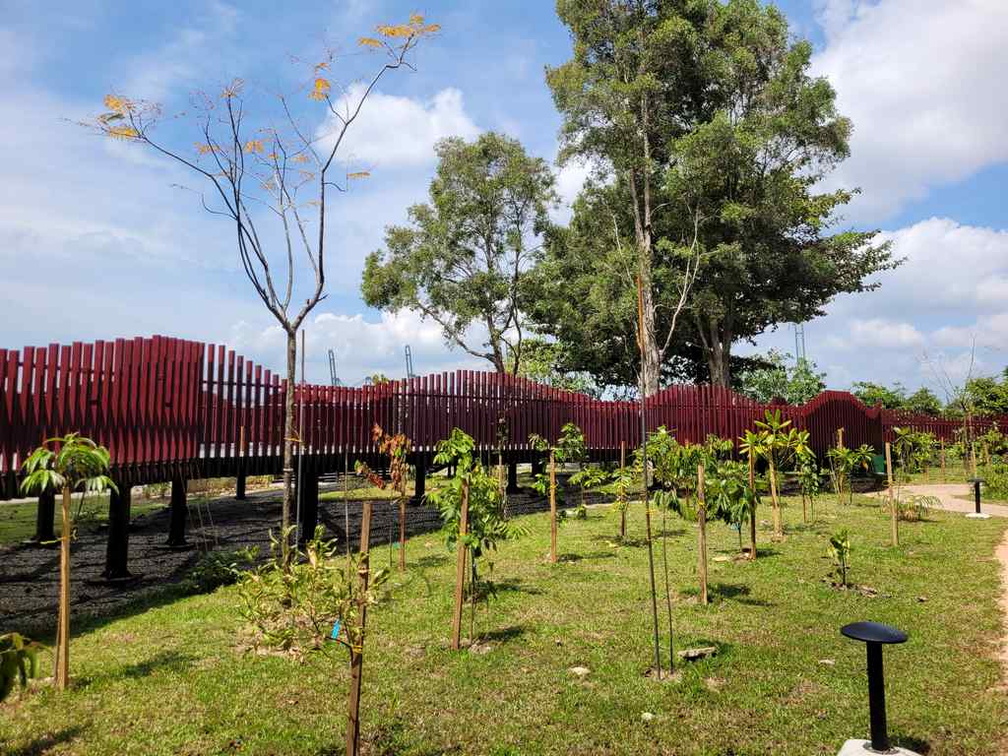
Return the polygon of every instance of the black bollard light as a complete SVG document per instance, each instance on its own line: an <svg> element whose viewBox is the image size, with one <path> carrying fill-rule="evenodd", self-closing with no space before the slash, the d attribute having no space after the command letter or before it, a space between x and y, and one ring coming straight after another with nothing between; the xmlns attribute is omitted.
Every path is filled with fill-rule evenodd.
<svg viewBox="0 0 1008 756"><path fill-rule="evenodd" d="M908 637L906 633L896 628L876 622L864 621L849 624L841 628L841 633L846 637L867 643L867 668L869 696L871 751L885 753L891 751L887 731L882 645L887 644L900 644L906 642Z"/></svg>
<svg viewBox="0 0 1008 756"><path fill-rule="evenodd" d="M981 514L981 485L986 482L984 478L974 477L976 478L970 478L969 482L973 484L975 504L975 514Z"/></svg>

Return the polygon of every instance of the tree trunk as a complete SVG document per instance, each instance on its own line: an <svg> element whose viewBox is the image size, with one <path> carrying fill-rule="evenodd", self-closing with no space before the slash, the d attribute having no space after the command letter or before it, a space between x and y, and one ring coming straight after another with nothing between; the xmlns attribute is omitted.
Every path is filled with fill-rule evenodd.
<svg viewBox="0 0 1008 756"><path fill-rule="evenodd" d="M704 487L705 483L705 472L702 463L698 468L698 487L697 492L698 510L697 514L698 528L698 573L700 585L700 592L699 597L701 605L707 605L709 601L708 596L707 554L706 531L706 511Z"/></svg>
<svg viewBox="0 0 1008 756"><path fill-rule="evenodd" d="M730 361L733 334L714 319L708 319L706 331L702 322L697 317L697 327L707 362L709 373L710 383L715 386L730 387L731 376Z"/></svg>
<svg viewBox="0 0 1008 756"><path fill-rule="evenodd" d="M69 623L70 599L70 546L71 526L70 522L71 492L69 486L64 486L62 493L61 524L60 585L55 676L56 687L62 691L67 689L69 677L69 640L70 636Z"/></svg>
<svg viewBox="0 0 1008 756"><path fill-rule="evenodd" d="M641 365L644 396L651 396L660 390L660 374L662 355L657 341L652 280L651 238L649 230L645 229L638 240L639 250L638 270L641 284L641 299L642 315L640 322L643 327L639 337L641 341Z"/></svg>
<svg viewBox="0 0 1008 756"><path fill-rule="evenodd" d="M297 331L287 331L287 386L285 398L284 440L283 459L283 485L281 539L281 548L282 562L285 569L289 566L291 554L290 545L290 533L293 496L293 469L296 375Z"/></svg>

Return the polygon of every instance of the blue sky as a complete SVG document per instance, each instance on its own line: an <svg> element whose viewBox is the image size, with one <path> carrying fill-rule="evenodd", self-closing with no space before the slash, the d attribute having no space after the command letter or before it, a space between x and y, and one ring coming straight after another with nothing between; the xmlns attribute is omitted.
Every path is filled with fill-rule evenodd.
<svg viewBox="0 0 1008 756"><path fill-rule="evenodd" d="M403 221L407 205L423 199L434 165L433 144L439 137L498 129L521 139L532 153L555 159L559 121L543 79L543 67L567 59L570 43L548 0L425 2L342 0L280 4L261 2L37 2L5 0L0 22L0 258L6 280L0 305L0 346L157 333L228 343L273 367L281 366L281 337L239 270L230 225L202 213L194 195L175 187L197 183L178 168L128 145L106 143L71 123L98 111L105 92L114 91L165 102L166 113L185 109L190 92L240 76L264 93L288 89L327 43L343 51L332 78L349 84L375 63L352 43L380 22L402 20L417 10L444 28L417 53L415 73L398 73L384 81L353 132L344 158L374 175L338 200L329 225L329 294L309 326L309 378L327 378L326 348L336 348L341 377L354 383L371 371L402 374L402 348L410 343L418 373L477 364L442 345L437 329L409 313L383 314L365 308L357 293L363 257L380 244L384 225ZM834 82L841 110L855 121L852 155L830 181L862 188L862 194L847 210L843 225L882 229L908 263L883 277L878 292L839 299L805 330L808 352L838 388L860 379L933 386L965 373L975 340L976 372L998 372L1008 361L1008 235L1002 190L1008 177L1008 90L1001 79L1008 66L1008 3L998 0L951 3L940 0L792 0L781 4L796 33L813 40L816 70ZM786 328L739 349L793 348L793 336ZM575 195L584 173L575 166L559 171L559 188L567 201ZM196 140L185 120L170 122L163 133L180 144ZM298 116L313 129L322 126L323 116L307 102Z"/></svg>

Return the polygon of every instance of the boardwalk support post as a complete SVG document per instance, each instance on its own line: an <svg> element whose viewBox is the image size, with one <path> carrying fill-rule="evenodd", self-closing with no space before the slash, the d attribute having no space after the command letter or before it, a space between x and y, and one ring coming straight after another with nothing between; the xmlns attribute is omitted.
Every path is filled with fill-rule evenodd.
<svg viewBox="0 0 1008 756"><path fill-rule="evenodd" d="M102 576L107 580L120 580L134 577L127 568L131 497L131 486L124 482L117 482L118 491L114 490L110 491L108 524L108 536L105 568Z"/></svg>
<svg viewBox="0 0 1008 756"><path fill-rule="evenodd" d="M520 492L518 484L517 462L509 462L507 470L507 481L506 494L516 494Z"/></svg>
<svg viewBox="0 0 1008 756"><path fill-rule="evenodd" d="M55 491L51 490L41 492L38 498L38 504L35 535L30 539L30 543L41 544L55 542L56 538L54 532L55 502Z"/></svg>
<svg viewBox="0 0 1008 756"><path fill-rule="evenodd" d="M423 503L426 491L426 479L428 472L427 458L422 453L416 456L415 467L415 487L413 503L418 505Z"/></svg>
<svg viewBox="0 0 1008 756"><path fill-rule="evenodd" d="M167 543L168 547L179 548L187 546L186 535L186 528L188 516L187 491L187 479L181 475L172 476L169 511L169 533Z"/></svg>
<svg viewBox="0 0 1008 756"><path fill-rule="evenodd" d="M312 539L318 523L319 495L319 479L317 471L310 468L304 471L301 481L302 489L300 493L301 509L300 507L301 519L300 528L302 544Z"/></svg>

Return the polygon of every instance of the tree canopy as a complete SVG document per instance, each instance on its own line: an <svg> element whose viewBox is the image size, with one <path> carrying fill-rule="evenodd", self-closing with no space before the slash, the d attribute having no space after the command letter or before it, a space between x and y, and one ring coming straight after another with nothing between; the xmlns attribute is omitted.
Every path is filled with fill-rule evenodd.
<svg viewBox="0 0 1008 756"><path fill-rule="evenodd" d="M834 90L825 79L810 76L811 45L791 39L786 19L776 8L747 0L654 3L576 0L559 0L558 13L571 30L575 52L570 62L546 73L563 118L564 156L581 155L596 159L600 181L588 184L576 203L570 225L549 234L542 300L535 314L542 330L568 345L578 367L599 376L623 373L613 362L629 360L637 345L636 276L645 284L644 360L658 359L653 380L676 369L677 356L700 354L712 383L730 385L733 345L786 322L802 322L823 314L825 305L838 293L870 290L870 274L896 265L886 244L874 244L875 232L836 230L838 210L852 198L852 190L820 191L820 181L847 155L851 123L836 111ZM602 326L601 337L573 326L588 322Z"/></svg>
<svg viewBox="0 0 1008 756"><path fill-rule="evenodd" d="M814 362L801 358L789 364L791 356L772 350L766 357L766 366L753 368L743 371L739 376L740 392L762 403L768 403L778 398L795 405L805 403L819 394L825 387L825 373L819 373Z"/></svg>
<svg viewBox="0 0 1008 756"><path fill-rule="evenodd" d="M361 289L366 304L388 310L410 309L440 324L446 342L492 363L498 372L515 371L521 367L527 297L526 275L542 256L538 236L548 223L548 211L556 201L553 175L545 160L529 156L519 142L502 134L485 133L472 142L450 137L436 146L439 163L429 191L429 202L409 207L409 225L386 228L385 249L371 253L366 260ZM475 326L486 337L482 343L475 343L470 328Z"/></svg>

